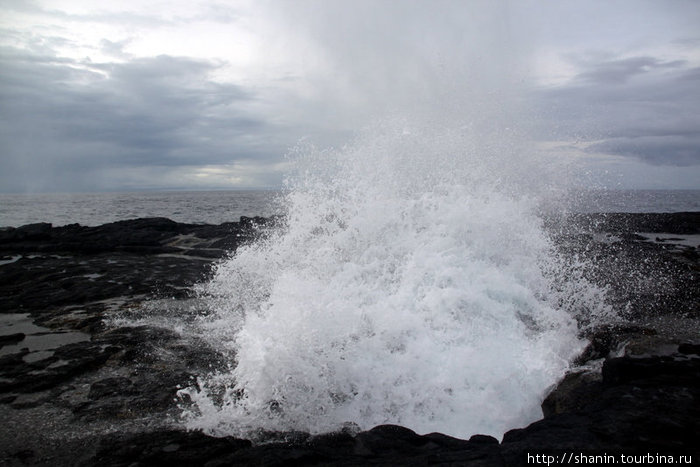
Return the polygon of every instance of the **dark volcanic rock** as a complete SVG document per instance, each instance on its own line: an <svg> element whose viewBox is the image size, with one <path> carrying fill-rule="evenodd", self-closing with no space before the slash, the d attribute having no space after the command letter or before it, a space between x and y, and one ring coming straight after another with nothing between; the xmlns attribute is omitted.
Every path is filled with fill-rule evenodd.
<svg viewBox="0 0 700 467"><path fill-rule="evenodd" d="M106 437L101 441L98 452L87 465L111 467L132 466L162 466L169 467L175 465L199 466L204 465L211 460L250 446L250 441L227 438L213 438L198 432L168 431L158 431L149 433L142 433L135 435L117 435Z"/></svg>
<svg viewBox="0 0 700 467"><path fill-rule="evenodd" d="M700 211L691 213L639 214L612 213L608 214L580 214L562 218L553 217L547 220L546 224L564 258L571 258L586 265L582 272L586 279L607 289L607 298L622 315L635 323L642 323L648 318L667 314L700 318L698 304L700 300L700 268L695 247L679 245L671 241L658 242L648 235L653 232L668 233L681 236L700 232ZM645 232L647 237L638 236L638 232Z"/></svg>
<svg viewBox="0 0 700 467"><path fill-rule="evenodd" d="M131 379L124 377L110 377L97 381L90 386L90 391L87 398L93 400L116 396L127 396L135 393L137 389Z"/></svg>
<svg viewBox="0 0 700 467"><path fill-rule="evenodd" d="M352 434L346 431L321 435L295 441L271 443L254 446L237 446L215 456L208 457L205 462L191 460L193 465L205 465L209 467L237 465L261 465L272 466L295 465L351 466L368 465L405 465L409 466L440 465L500 466L504 465L500 455L498 441L491 437L477 436L467 441L435 433L421 436L406 428L393 425L382 425L368 431Z"/></svg>
<svg viewBox="0 0 700 467"><path fill-rule="evenodd" d="M696 344L684 343L680 345L679 346L678 351L682 354L691 355L695 355L700 356L700 344Z"/></svg>
<svg viewBox="0 0 700 467"><path fill-rule="evenodd" d="M227 244L234 247L255 237L261 228L273 224L269 219L242 217L240 221L225 223L217 226L192 224L181 224L165 218L148 218L120 221L93 227L87 227L74 224L58 227L44 223L0 230L0 252L46 252L91 254L110 252L126 252L142 254L178 253L183 247L169 245L180 236L192 236L200 239L199 249L214 241L228 240Z"/></svg>
<svg viewBox="0 0 700 467"><path fill-rule="evenodd" d="M309 437L298 434L278 435L281 441L253 446L232 438L209 438L201 434L192 434L192 445L185 435L173 433L158 433L153 440L136 443L131 439L105 440L99 455L94 460L94 466L104 461L123 466L135 461L142 465L159 465L152 455L162 452L165 445L177 444L190 465L224 466L231 465L397 465L510 466L533 464L536 455L600 455L615 456L641 454L700 455L700 448L696 442L700 427L700 359L676 354L668 357L631 358L627 357L606 360L601 380L575 375L558 387L558 403L546 418L527 427L507 432L501 444L493 437L477 435L466 441L435 433L421 436L403 426L385 425L357 433L351 430ZM171 442L171 436L178 438L179 442ZM204 449L211 443L212 450Z"/></svg>
<svg viewBox="0 0 700 467"><path fill-rule="evenodd" d="M153 366L139 366L141 371L135 372L128 377L110 377L93 382L87 396L87 401L73 408L74 414L82 420L119 419L135 418L142 417L148 414L162 412L172 408L178 389L189 382L192 374L179 368L167 369L160 369Z"/></svg>
<svg viewBox="0 0 700 467"><path fill-rule="evenodd" d="M0 230L0 254L23 256L17 260L0 268L0 312L21 312L44 313L53 307L88 303L118 297L154 294L172 297L186 297L187 289L204 278L209 271L211 262L258 236L265 225L273 223L263 218L242 218L240 222L227 223L216 226L206 225L180 224L164 218L149 218L116 222L96 227L85 227L75 224L55 228L48 224L38 224Z"/></svg>
<svg viewBox="0 0 700 467"><path fill-rule="evenodd" d="M157 218L115 222L96 227L85 227L75 224L55 228L48 224L34 224L10 230L6 230L0 234L0 249L5 250L17 251L68 252L94 253L123 250L132 247L139 249L153 248L150 252L154 253L158 247L162 247L162 240L178 234L179 224L167 219Z"/></svg>
<svg viewBox="0 0 700 467"><path fill-rule="evenodd" d="M31 240L35 241L40 240L45 240L50 238L50 233L52 225L49 223L34 223L36 224L31 224L20 227L12 231L13 235L16 239L21 241L26 240Z"/></svg>
<svg viewBox="0 0 700 467"><path fill-rule="evenodd" d="M579 371L568 374L557 386L556 389L549 394L542 404L542 409L544 417L549 417L557 414L580 411L598 397L602 391L603 387L601 376L597 372L589 371Z"/></svg>
<svg viewBox="0 0 700 467"><path fill-rule="evenodd" d="M17 392L35 392L51 388L64 383L86 372L96 369L110 358L118 349L114 347L105 347L92 342L78 342L57 348L52 356L33 362L26 362L23 357L27 353L12 354L0 357L0 393L12 391Z"/></svg>
<svg viewBox="0 0 700 467"><path fill-rule="evenodd" d="M15 334L4 335L0 336L0 347L7 345L15 344L22 341L26 336L24 333L13 333Z"/></svg>
<svg viewBox="0 0 700 467"><path fill-rule="evenodd" d="M502 444L505 458L514 465L524 465L527 453L548 451L562 453L574 450L578 452L607 452L611 454L654 453L677 454L699 454L700 448L696 442L700 429L700 358L689 358L681 353L665 356L610 358L603 363L602 380L582 373L568 376L545 402L546 418L525 428L506 433Z"/></svg>
<svg viewBox="0 0 700 467"><path fill-rule="evenodd" d="M687 324L698 320L700 297L698 257L696 250L677 246L670 240L647 240L637 232L671 233L680 236L700 232L700 213L616 214L575 216L571 228L551 228L562 252L591 260L586 278L610 289L612 302L630 322L586 330L590 344L575 363L584 366L564 377L542 404L544 419L506 434L501 442L489 436L476 435L465 441L438 433L421 435L401 426L383 425L364 432L351 425L339 432L314 436L304 433L259 433L255 443L230 437L220 438L166 428L166 421L176 415L177 389L191 385L198 374L226 366L227 359L201 341L154 325L114 326L109 320L116 314L137 318L147 317L150 309L141 302L153 298L168 298L162 318L186 321L197 301L188 299L190 286L206 278L214 261L278 223L277 219L247 218L217 226L181 224L159 218L124 221L97 227L34 225L0 230L0 254L12 262L0 266L0 313L26 313L48 333L76 330L90 333L90 340L58 346L42 353L26 348L0 357L0 412L9 422L0 426L0 465L209 465L401 465L502 466L534 464L536 454L687 454L700 455L697 445L700 415L700 342ZM2 347L22 343L29 332L7 332L0 340ZM180 313L175 303L186 303Z"/></svg>
<svg viewBox="0 0 700 467"><path fill-rule="evenodd" d="M588 361L609 357L615 353L620 352L625 343L631 338L642 335L647 335L652 336L658 334L653 328L624 324L615 324L611 325L600 326L590 330L587 335L589 343L582 353L575 359L574 364L581 365Z"/></svg>
<svg viewBox="0 0 700 467"><path fill-rule="evenodd" d="M648 385L657 386L681 386L700 387L700 359L694 358L687 358L678 354L670 356L656 356L645 358L617 358L606 360L603 366L602 373L604 383L609 386L632 384L636 386Z"/></svg>

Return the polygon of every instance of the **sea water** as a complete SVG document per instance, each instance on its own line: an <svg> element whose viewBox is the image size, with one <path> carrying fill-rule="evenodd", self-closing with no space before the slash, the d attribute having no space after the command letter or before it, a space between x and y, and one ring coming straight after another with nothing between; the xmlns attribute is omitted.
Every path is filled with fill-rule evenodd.
<svg viewBox="0 0 700 467"><path fill-rule="evenodd" d="M277 204L281 190L167 191L94 193L0 193L0 228L42 222L48 222L58 226L76 223L87 226L95 226L111 222L144 217L166 217L178 222L218 224L238 220L240 216L269 216L283 213L285 209ZM700 210L700 190L639 190L599 189L571 189L561 194L565 199L548 199L543 201L565 207L572 212L676 212Z"/></svg>
<svg viewBox="0 0 700 467"><path fill-rule="evenodd" d="M401 424L421 433L437 431L462 438L477 433L501 436L506 430L525 425L541 417L540 405L545 394L564 374L585 343L579 337L580 327L612 317L603 292L582 279L581 265L557 255L538 215L539 198L554 191L549 162L533 157L506 129L486 139L471 126L398 119L369 128L347 147L330 151L302 145L292 157L296 169L286 183L284 222L218 265L212 280L200 286L199 293L210 312L199 320L199 332L210 344L229 356L230 366L199 377L197 384L183 390L185 424L211 433L250 436L259 430L329 432L351 424L364 430L385 423Z"/></svg>
<svg viewBox="0 0 700 467"><path fill-rule="evenodd" d="M178 222L193 223L220 224L226 222L238 221L241 216L270 216L280 212L275 203L278 191L274 190L230 190L228 191L172 191L89 193L44 193L0 194L0 227L19 226L32 223L45 222L58 226L76 223L86 226L94 226L117 221L147 217L165 217Z"/></svg>

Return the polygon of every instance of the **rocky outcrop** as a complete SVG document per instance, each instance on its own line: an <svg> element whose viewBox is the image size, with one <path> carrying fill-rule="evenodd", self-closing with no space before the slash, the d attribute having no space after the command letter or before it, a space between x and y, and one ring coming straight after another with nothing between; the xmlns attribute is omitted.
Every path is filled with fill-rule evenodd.
<svg viewBox="0 0 700 467"><path fill-rule="evenodd" d="M696 442L700 427L700 355L677 350L670 355L641 357L628 356L608 359L603 365L602 376L586 378L584 371L571 374L550 395L545 418L527 427L507 432L501 442L489 436L476 435L465 441L437 433L419 435L403 426L385 425L359 432L351 427L340 432L316 436L300 433L271 433L268 442L253 445L249 441L232 438L211 438L199 433L185 433L178 431L161 431L138 436L105 438L100 441L97 454L88 461L88 465L164 465L174 459L186 459L192 465L220 466L237 465L388 465L513 466L542 463L554 455L558 463L590 463L597 456L620 463L623 456L665 456L687 459L698 458L700 450ZM557 404L552 406L551 398L556 398Z"/></svg>
<svg viewBox="0 0 700 467"><path fill-rule="evenodd" d="M77 224L55 227L47 223L30 224L17 228L4 228L0 230L0 253L36 252L73 253L89 254L123 252L146 254L178 253L185 254L192 254L192 250L216 250L213 257L219 257L227 251L233 250L240 244L250 239L258 227L270 224L275 219L242 217L239 221L214 225L178 223L166 218L146 218L114 222L95 227L87 227Z"/></svg>
<svg viewBox="0 0 700 467"><path fill-rule="evenodd" d="M26 312L43 314L60 306L92 303L118 297L130 297L155 293L162 296L183 297L191 285L202 280L208 271L212 260L218 259L260 234L261 228L272 223L270 219L242 217L240 221L214 225L180 224L164 218L151 218L117 222L96 227L84 227L76 224L55 228L48 224L33 224L28 226L0 230L0 253L11 262L0 267L0 312Z"/></svg>
<svg viewBox="0 0 700 467"><path fill-rule="evenodd" d="M182 431L177 424L176 392L204 371L225 365L226 357L196 339L146 320L137 324L138 313L147 313L145 304L167 298L172 319L186 320L186 312L178 316L178 305L190 313L199 305L190 295L191 286L207 277L214 261L265 231L273 222L260 218L247 218L217 226L179 224L166 219L142 219L91 227L38 224L0 231L0 319L5 319L0 336L0 438L0 465L207 465L447 465L498 466L593 462L580 456L612 456L619 465L622 455L669 456L692 455L695 462L700 456L696 441L700 432L700 333L698 263L694 247L636 236L636 232L697 233L700 220L697 213L653 215L615 215L579 217L555 235L560 248L595 259L589 278L607 286L629 322L586 331L590 343L571 370L543 401L543 420L505 434L503 440L477 434L466 441L437 433L421 435L401 426L383 425L363 432L351 424L340 432L314 436L303 433L263 433L254 441ZM128 315L127 325L113 319Z"/></svg>

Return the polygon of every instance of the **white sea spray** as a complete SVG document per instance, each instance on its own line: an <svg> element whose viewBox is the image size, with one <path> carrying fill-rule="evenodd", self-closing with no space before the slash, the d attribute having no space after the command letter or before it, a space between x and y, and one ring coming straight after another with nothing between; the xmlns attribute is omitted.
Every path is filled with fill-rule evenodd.
<svg viewBox="0 0 700 467"><path fill-rule="evenodd" d="M296 170L287 183L285 224L257 242L238 249L234 256L218 265L213 279L200 287L200 295L209 302L212 313L199 324L209 343L232 356L230 367L199 378L197 385L181 391L194 402L183 414L187 425L213 433L246 436L257 430L301 430L316 433L335 430L351 421L364 430L383 423L401 424L421 433L437 431L460 437L481 433L499 436L511 428L523 426L541 417L540 404L548 389L561 378L583 345L578 323L590 324L611 312L604 304L604 293L584 280L578 265L557 255L537 213L538 199L547 189L552 171L501 131L486 138L468 125L455 127L398 119L373 127L343 149L322 151L303 144L292 157Z"/></svg>

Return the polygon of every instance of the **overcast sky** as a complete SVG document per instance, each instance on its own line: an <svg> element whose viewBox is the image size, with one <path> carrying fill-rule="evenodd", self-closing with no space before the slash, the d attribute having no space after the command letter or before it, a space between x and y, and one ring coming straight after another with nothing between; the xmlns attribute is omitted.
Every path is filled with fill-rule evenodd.
<svg viewBox="0 0 700 467"><path fill-rule="evenodd" d="M0 0L0 192L65 192L156 189L222 189L279 186L286 170L285 154L303 137L320 146L342 146L354 132L387 114L410 112L448 101L463 103L487 99L516 100L527 106L528 134L537 149L564 158L577 158L592 175L586 179L615 188L700 188L700 2L692 0L566 1L317 0L301 1L172 1Z"/></svg>

